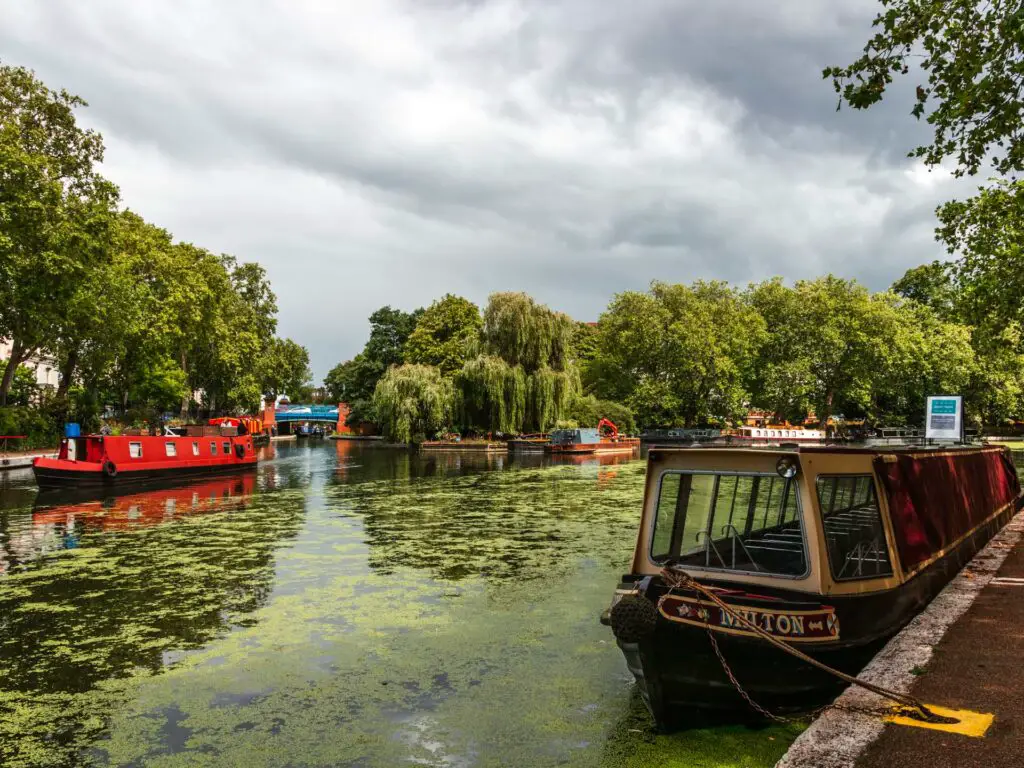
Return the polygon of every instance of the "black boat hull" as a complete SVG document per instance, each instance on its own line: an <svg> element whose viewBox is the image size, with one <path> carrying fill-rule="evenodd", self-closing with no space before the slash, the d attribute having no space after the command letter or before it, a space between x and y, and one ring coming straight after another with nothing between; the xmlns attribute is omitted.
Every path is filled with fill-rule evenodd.
<svg viewBox="0 0 1024 768"><path fill-rule="evenodd" d="M757 590L773 602L754 607L770 606L771 610L806 609L809 601L833 608L840 628L838 640L822 642L793 642L793 646L824 663L849 674L857 674L890 639L911 621L1010 519L1020 506L1019 501L969 535L956 547L899 587L881 592L847 596L817 596L799 592L774 589ZM617 641L644 700L659 726L668 729L682 725L695 712L711 710L745 720L756 714L727 675L704 626L675 622L659 613L653 633L639 642ZM752 635L714 632L720 652L738 682L754 702L774 713L806 712L830 702L846 684ZM646 596L656 602L668 589L656 578L647 589ZM727 600L739 607L752 605L737 598ZM631 589L632 580L620 584L620 589ZM720 581L717 586L736 587ZM710 586L716 582L701 579Z"/></svg>
<svg viewBox="0 0 1024 768"><path fill-rule="evenodd" d="M48 491L63 489L105 489L181 478L185 479L235 473L257 468L257 461L196 467L179 467L125 471L121 471L112 477L102 472L91 472L73 471L51 468L32 467L39 490Z"/></svg>

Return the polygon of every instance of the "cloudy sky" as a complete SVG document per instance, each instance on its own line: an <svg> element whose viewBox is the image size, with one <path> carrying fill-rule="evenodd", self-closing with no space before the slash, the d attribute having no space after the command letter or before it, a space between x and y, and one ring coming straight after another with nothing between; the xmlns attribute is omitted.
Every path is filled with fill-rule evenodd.
<svg viewBox="0 0 1024 768"><path fill-rule="evenodd" d="M819 74L824 66L851 62L868 36L878 0L221 0L0 0L0 60L32 67L48 84L78 93L91 103L81 120L103 132L107 148L105 173L120 186L125 204L181 239L265 265L280 300L280 332L308 346L317 376L362 348L370 311L384 304L412 309L450 291L483 303L493 290L523 290L581 320L596 319L614 292L644 288L650 281L719 278L741 283L780 274L791 280L833 272L883 289L908 267L941 256L932 239L934 206L957 192L947 175L926 172L905 159L906 151L929 134L909 116L909 96L866 113L836 110L835 94Z"/></svg>

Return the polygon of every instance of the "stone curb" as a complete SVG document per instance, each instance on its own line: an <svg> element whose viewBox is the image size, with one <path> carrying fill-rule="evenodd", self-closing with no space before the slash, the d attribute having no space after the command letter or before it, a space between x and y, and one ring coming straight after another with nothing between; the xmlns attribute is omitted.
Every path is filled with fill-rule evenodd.
<svg viewBox="0 0 1024 768"><path fill-rule="evenodd" d="M911 670L924 667L931 659L934 648L953 624L960 619L995 575L1007 556L1024 535L1024 512L1019 512L961 571L918 616L887 644L859 675L861 679L903 693L908 693L916 677ZM876 716L855 712L848 709L871 709L889 705L885 699L856 686L851 686L834 701L838 708L828 709L801 734L777 763L775 768L852 768L865 749L881 735L886 725Z"/></svg>

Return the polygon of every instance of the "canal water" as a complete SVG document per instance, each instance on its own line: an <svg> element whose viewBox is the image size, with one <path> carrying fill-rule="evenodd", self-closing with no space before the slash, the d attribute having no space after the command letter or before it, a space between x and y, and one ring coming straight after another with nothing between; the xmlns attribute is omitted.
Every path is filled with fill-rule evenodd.
<svg viewBox="0 0 1024 768"><path fill-rule="evenodd" d="M345 441L269 446L258 470L173 488L152 489L104 499L39 496L27 472L0 474L0 764L9 767L82 765L211 766L679 766L750 768L773 765L800 731L798 726L695 728L667 736L654 733L609 630L597 622L631 556L641 500L645 464L608 457L555 464L541 457L417 455Z"/></svg>

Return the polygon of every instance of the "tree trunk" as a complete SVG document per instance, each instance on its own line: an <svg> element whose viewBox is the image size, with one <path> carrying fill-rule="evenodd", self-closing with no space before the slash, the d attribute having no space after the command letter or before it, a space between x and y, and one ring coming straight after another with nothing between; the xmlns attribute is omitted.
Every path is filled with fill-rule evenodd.
<svg viewBox="0 0 1024 768"><path fill-rule="evenodd" d="M22 342L15 336L12 340L12 345L10 357L5 368L2 380L0 380L0 406L6 406L9 392L13 382L15 373L20 364L26 357Z"/></svg>
<svg viewBox="0 0 1024 768"><path fill-rule="evenodd" d="M187 421L191 397L191 392L187 392L183 395L180 410L180 417L183 421ZM188 378L187 376L186 357L184 350L181 354L181 363L182 369L186 374L186 387Z"/></svg>
<svg viewBox="0 0 1024 768"><path fill-rule="evenodd" d="M60 373L60 380L56 395L58 399L62 399L66 397L69 391L78 360L78 350L75 348L68 353L67 359Z"/></svg>
<svg viewBox="0 0 1024 768"><path fill-rule="evenodd" d="M828 426L828 421L832 415L832 411L834 392L829 390L826 395L824 411L819 416L821 429L827 432Z"/></svg>

